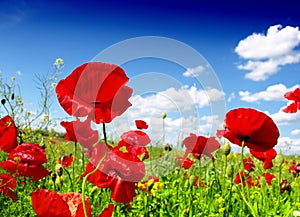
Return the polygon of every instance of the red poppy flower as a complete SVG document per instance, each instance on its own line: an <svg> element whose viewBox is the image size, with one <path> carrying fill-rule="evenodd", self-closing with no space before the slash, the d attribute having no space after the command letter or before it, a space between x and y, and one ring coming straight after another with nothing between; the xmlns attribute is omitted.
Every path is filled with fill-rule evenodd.
<svg viewBox="0 0 300 217"><path fill-rule="evenodd" d="M194 163L194 161L186 157L184 160L182 156L181 158L180 156L175 159L175 160L179 162L175 165L177 166L181 166L185 169L189 169Z"/></svg>
<svg viewBox="0 0 300 217"><path fill-rule="evenodd" d="M284 193L286 190L289 194L290 193L292 189L290 183L287 179L283 179L281 183L280 184L280 193Z"/></svg>
<svg viewBox="0 0 300 217"><path fill-rule="evenodd" d="M16 179L10 175L8 174L0 174L0 193L13 200L14 202L17 201L18 198L16 194L12 191L16 186Z"/></svg>
<svg viewBox="0 0 300 217"><path fill-rule="evenodd" d="M41 164L46 163L47 161L45 151L39 145L35 144L28 143L24 143L13 150L12 150L8 157L10 159L8 160L0 163L0 166L5 170L16 175L17 176L23 176L32 177L33 179L31 180L36 181L50 174L50 172L44 168Z"/></svg>
<svg viewBox="0 0 300 217"><path fill-rule="evenodd" d="M10 116L6 116L0 119L0 149L4 151L5 152L10 153L13 149L17 147L18 144L17 139L18 130L17 129L12 118Z"/></svg>
<svg viewBox="0 0 300 217"><path fill-rule="evenodd" d="M284 94L284 96L286 99L294 101L294 102L290 104L285 108L281 111L288 113L296 113L298 109L299 111L300 109L300 88L297 88L293 91L291 91Z"/></svg>
<svg viewBox="0 0 300 217"><path fill-rule="evenodd" d="M207 138L202 136L198 136L192 133L191 132L190 136L184 139L183 142L187 149L186 154L184 158L186 157L188 153L192 153L193 154L195 158L199 159L203 154L213 159L213 157L212 152L216 151L220 146L219 142L214 138L216 137L211 137Z"/></svg>
<svg viewBox="0 0 300 217"><path fill-rule="evenodd" d="M60 123L66 130L66 136L65 134L66 139L70 141L79 142L81 146L82 146L89 149L93 147L93 145L97 142L99 137L98 132L98 131L92 129L91 127L91 123L89 119L83 122L77 119L76 121L68 122L64 122L64 121Z"/></svg>
<svg viewBox="0 0 300 217"><path fill-rule="evenodd" d="M276 157L277 153L275 149L271 149L264 152L258 152L254 150L250 149L250 153L256 158L259 159L259 160L264 162L264 169L269 169L273 167L273 165L272 160Z"/></svg>
<svg viewBox="0 0 300 217"><path fill-rule="evenodd" d="M8 161L1 162L0 165L3 169L11 173L11 174L15 174L17 177L21 176L32 177L32 181L37 181L49 175L50 173L49 171L45 169L42 165L33 165L26 163L16 162L12 160L6 160Z"/></svg>
<svg viewBox="0 0 300 217"><path fill-rule="evenodd" d="M40 189L32 192L31 196L33 209L34 209L38 217L80 217L84 216L81 194L79 193L57 193L54 191L44 189ZM91 209L88 199L85 200L88 216L90 217L92 216Z"/></svg>
<svg viewBox="0 0 300 217"><path fill-rule="evenodd" d="M246 158L242 161L244 161L244 166L247 171L250 172L254 171L255 166L253 160L252 161L251 157L247 157L249 158Z"/></svg>
<svg viewBox="0 0 300 217"><path fill-rule="evenodd" d="M224 137L233 143L241 146L244 141L244 145L251 149L262 152L273 148L277 144L277 140L279 136L279 132L277 127L271 118L264 113L258 111L250 108L240 108L229 111L226 115L225 121L226 125L226 129L224 131Z"/></svg>
<svg viewBox="0 0 300 217"><path fill-rule="evenodd" d="M58 83L56 89L56 93L60 104L69 115L77 117L83 117L88 116L93 121L97 123L109 123L116 117L122 114L131 105L128 100L132 93L132 89L124 85L130 80L126 75L123 69L115 65L98 62L90 62L82 65L77 68L67 77Z"/></svg>
<svg viewBox="0 0 300 217"><path fill-rule="evenodd" d="M73 161L73 156L64 156L58 159L58 163L63 165L64 168L71 166Z"/></svg>
<svg viewBox="0 0 300 217"><path fill-rule="evenodd" d="M149 153L147 149L143 146L138 146L132 145L128 143L123 140L120 140L120 141L116 147L115 146L115 151L118 151L120 156L121 154L122 156L122 152L129 153L133 156L139 157L140 160L142 157L142 160L150 158L149 157Z"/></svg>
<svg viewBox="0 0 300 217"><path fill-rule="evenodd" d="M265 177L267 184L267 185L271 185L272 183L271 182L273 181L271 180L275 178L275 175L270 173L264 173L263 176Z"/></svg>
<svg viewBox="0 0 300 217"><path fill-rule="evenodd" d="M23 163L25 163L37 165L42 164L47 162L46 154L44 149L40 146L36 144L28 143L23 143L23 144L18 146L13 150L11 152L8 157L10 160L19 161Z"/></svg>
<svg viewBox="0 0 300 217"><path fill-rule="evenodd" d="M148 135L148 134L145 133L139 130L131 130L127 132L126 132L121 135L121 139L128 143L133 145L136 146L144 146L148 145L151 141Z"/></svg>
<svg viewBox="0 0 300 217"><path fill-rule="evenodd" d="M128 152L120 150L120 144L114 148L108 146L108 152L106 157L100 166L98 171L88 177L88 181L101 188L110 188L112 192L112 199L118 202L122 202L124 203L131 202L133 198L136 194L135 191L136 187L135 183L139 182L144 177L145 173L145 166L143 162L138 158L137 153L133 152ZM86 167L86 172L81 176L84 176L90 172L94 170L100 159L103 157L105 149L105 144L100 143L97 144L93 153L92 160Z"/></svg>
<svg viewBox="0 0 300 217"><path fill-rule="evenodd" d="M111 217L113 213L114 209L114 204L109 204L107 208L106 207L98 217Z"/></svg>
<svg viewBox="0 0 300 217"><path fill-rule="evenodd" d="M294 161L291 166L290 166L288 170L289 170L290 173L291 171L294 178L298 177L298 175L300 172L300 163L297 163Z"/></svg>
<svg viewBox="0 0 300 217"><path fill-rule="evenodd" d="M246 185L246 183L250 189L252 187L255 185L253 181L251 176L247 173L243 172L239 172L238 175L237 173L234 181L235 184L241 184L239 183L243 184L244 188ZM246 182L247 180L247 183Z"/></svg>
<svg viewBox="0 0 300 217"><path fill-rule="evenodd" d="M136 127L139 129L148 129L148 126L146 122L142 120L135 120Z"/></svg>
<svg viewBox="0 0 300 217"><path fill-rule="evenodd" d="M132 202L134 197L136 196L136 191L135 193L136 187L135 182L127 181L123 180L117 175L117 171L112 170L108 175L99 169L96 173L93 174L88 177L88 181L96 186L100 188L110 188L112 192L111 198L115 201L117 202L126 203ZM88 163L86 167L86 171L85 172L82 176L84 176L92 171L96 168L93 164L89 163Z"/></svg>

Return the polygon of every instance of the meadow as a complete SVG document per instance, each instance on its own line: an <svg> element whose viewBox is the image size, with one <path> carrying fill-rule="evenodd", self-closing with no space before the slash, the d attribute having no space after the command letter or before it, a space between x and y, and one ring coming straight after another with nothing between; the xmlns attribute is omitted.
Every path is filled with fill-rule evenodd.
<svg viewBox="0 0 300 217"><path fill-rule="evenodd" d="M121 115L131 105L128 100L132 93L132 89L126 85L129 79L121 68L114 65L102 63L91 63L80 66L57 84L53 84L54 77L60 71L61 60L57 59L53 76L38 79L41 85L42 104L40 113L34 115L27 112L17 91L15 78L10 81L1 81L0 157L0 216L76 217L95 216L121 216L152 217L161 216L188 217L196 216L215 217L227 216L278 217L300 216L300 160L298 155L284 155L275 149L280 134L276 125L270 117L259 111L249 108L239 108L228 111L224 120L225 126L214 135L197 135L192 133L181 141L182 149L178 150L163 141L154 145L145 131L149 124L142 120L136 120L136 129L125 132L113 142L106 133L106 123L112 122L114 118ZM67 130L63 134L52 131L53 121L49 117L50 108L49 99L55 94L61 106L74 120L59 123ZM284 112L297 112L300 108L300 88L286 94L286 98L293 101ZM92 129L91 122L102 126L102 133ZM241 146L241 153L236 153L231 151L231 146ZM88 91L83 90L88 82L89 86ZM167 114L163 113L161 117L163 122Z"/></svg>

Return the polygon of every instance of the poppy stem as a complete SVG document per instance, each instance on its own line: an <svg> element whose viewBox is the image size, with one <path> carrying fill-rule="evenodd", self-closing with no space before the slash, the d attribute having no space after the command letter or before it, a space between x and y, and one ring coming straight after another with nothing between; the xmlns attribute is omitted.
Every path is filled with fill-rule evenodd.
<svg viewBox="0 0 300 217"><path fill-rule="evenodd" d="M241 156L243 167L244 171L245 169L244 156L244 147L245 143L243 139L241 146L242 150L241 148Z"/></svg>
<svg viewBox="0 0 300 217"><path fill-rule="evenodd" d="M82 184L82 202L84 214L85 217L88 217L87 209L86 209L85 192L85 184L88 178L88 177L97 172L102 163L105 159L107 155L108 151L107 143L107 139L106 132L105 123L103 123L103 130L105 145L105 151L104 155L99 162L95 169L89 173L85 176L84 176Z"/></svg>
<svg viewBox="0 0 300 217"><path fill-rule="evenodd" d="M74 162L72 166L72 170L74 170L72 172L74 180L75 178L75 164L77 156L77 142L75 142L74 147Z"/></svg>

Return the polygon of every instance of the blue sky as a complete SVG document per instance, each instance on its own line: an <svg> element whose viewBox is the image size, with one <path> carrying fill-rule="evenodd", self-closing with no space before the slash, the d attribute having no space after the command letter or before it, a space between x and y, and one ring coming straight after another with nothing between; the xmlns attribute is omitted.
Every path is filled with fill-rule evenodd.
<svg viewBox="0 0 300 217"><path fill-rule="evenodd" d="M151 122L151 130L153 140L159 140L161 135L159 115L163 110L169 114L166 123L169 142L174 143L179 129L184 128L186 134L190 131L202 135L208 132L212 123L221 124L224 117L219 114L212 114L209 102L217 103L224 97L226 104L225 112L238 107L249 107L258 109L267 113L276 121L281 133L278 149L300 153L300 115L281 114L280 109L288 104L283 97L283 93L300 85L299 75L300 67L299 47L300 43L300 15L298 10L300 3L291 0L274 2L264 1L233 1L160 1L156 0L148 1L140 0L100 2L96 1L59 1L35 0L11 1L5 0L0 2L0 70L4 78L15 76L21 87L22 96L29 111L35 111L39 94L33 83L34 74L44 74L52 70L52 64L59 56L66 62L60 79L65 77L78 66L91 60L103 50L121 41L137 37L148 36L166 37L181 42L194 49L202 55L215 73L223 89L215 89L211 87L208 101L204 90L195 78L182 75L186 72L201 73L201 66L191 66L188 70L177 64L158 59L145 59L128 62L122 65L129 77L137 79L146 73L160 73L162 79L167 79L162 88L155 86L155 94L151 82L142 82L152 93L144 93L134 98L135 106L125 117L125 122L132 123L132 119L141 117ZM52 117L62 117L66 116L54 97ZM189 109L197 108L195 120L182 105L192 104ZM183 92L192 94L190 101L184 101ZM133 88L139 89L140 82L133 83ZM196 101L192 99L194 95L198 97ZM186 89L181 89L182 84Z"/></svg>

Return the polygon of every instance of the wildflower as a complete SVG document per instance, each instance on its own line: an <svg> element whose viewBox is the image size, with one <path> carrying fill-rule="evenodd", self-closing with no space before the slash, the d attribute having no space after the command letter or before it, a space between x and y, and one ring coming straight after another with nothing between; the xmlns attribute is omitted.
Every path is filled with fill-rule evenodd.
<svg viewBox="0 0 300 217"><path fill-rule="evenodd" d="M286 179L283 179L280 185L280 192L283 193L286 191L289 193L290 193L292 189L291 188L290 182Z"/></svg>
<svg viewBox="0 0 300 217"><path fill-rule="evenodd" d="M58 159L58 163L63 165L64 168L71 166L71 165L73 161L73 156L69 155L71 156L64 156Z"/></svg>
<svg viewBox="0 0 300 217"><path fill-rule="evenodd" d="M89 62L91 63L86 63L76 68L69 76L64 79L59 81L56 88L56 92L58 100L63 109L71 116L80 117L88 116L89 119L97 123L109 123L116 117L122 114L131 105L128 100L132 93L132 89L124 85L130 80L126 75L123 69L115 65L98 62Z"/></svg>
<svg viewBox="0 0 300 217"><path fill-rule="evenodd" d="M266 151L273 148L277 144L277 140L279 136L279 131L277 127L271 118L264 113L258 111L250 108L238 108L228 112L225 119L226 127L223 132L223 136L231 142L240 146L242 146L242 143L249 148L255 151L261 152Z"/></svg>
<svg viewBox="0 0 300 217"><path fill-rule="evenodd" d="M16 79L13 75L11 78L11 79L13 83Z"/></svg>
<svg viewBox="0 0 300 217"><path fill-rule="evenodd" d="M270 173L264 173L263 175L265 178L266 179L267 185L271 185L272 180L275 178L275 175Z"/></svg>
<svg viewBox="0 0 300 217"><path fill-rule="evenodd" d="M18 144L17 139L18 132L17 128L14 123L13 119L9 116L6 116L0 119L0 149L4 151L5 152L10 153L13 149L17 147Z"/></svg>
<svg viewBox="0 0 300 217"><path fill-rule="evenodd" d="M246 186L246 182L247 180L247 184L249 188L253 187L254 185L252 178L248 173L244 172L240 172L237 174L236 175L234 182L235 184L239 184L242 183L244 187Z"/></svg>
<svg viewBox="0 0 300 217"><path fill-rule="evenodd" d="M114 210L114 204L109 204L107 208L106 207L98 217L111 217Z"/></svg>
<svg viewBox="0 0 300 217"><path fill-rule="evenodd" d="M175 160L179 162L175 165L177 166L181 166L186 169L189 169L194 163L194 161L188 158L183 159L183 157L177 157Z"/></svg>
<svg viewBox="0 0 300 217"><path fill-rule="evenodd" d="M205 155L211 158L212 159L214 158L212 154L212 152L216 151L220 146L219 142L214 138L216 137L211 137L207 138L203 136L198 136L192 133L191 132L190 136L184 139L183 142L186 147L186 155L185 153L186 157L188 153L192 153L195 158L200 159L201 155Z"/></svg>
<svg viewBox="0 0 300 217"><path fill-rule="evenodd" d="M14 202L17 201L18 198L17 195L12 191L15 187L16 189L16 179L10 175L8 174L0 174L0 193L13 200Z"/></svg>
<svg viewBox="0 0 300 217"><path fill-rule="evenodd" d="M40 189L38 190L34 190L31 194L32 206L38 217L49 217L47 216L56 217L80 217L84 216L81 194L72 192L70 193L56 193L55 191L51 191L46 189ZM91 208L87 197L85 200L88 216L91 217L92 215Z"/></svg>
<svg viewBox="0 0 300 217"><path fill-rule="evenodd" d="M255 166L253 160L252 161L251 157L249 157L244 159L243 158L244 164L244 166L247 171L250 172L254 171Z"/></svg>
<svg viewBox="0 0 300 217"><path fill-rule="evenodd" d="M281 111L288 113L296 113L298 109L299 111L300 109L300 88L297 88L293 91L291 91L284 94L284 96L286 99L294 101L294 102L290 104L285 108Z"/></svg>
<svg viewBox="0 0 300 217"><path fill-rule="evenodd" d="M146 122L142 120L135 120L136 127L139 129L148 129L148 126Z"/></svg>
<svg viewBox="0 0 300 217"><path fill-rule="evenodd" d="M13 150L11 152L8 156L9 160L0 163L0 166L5 170L17 176L23 176L32 177L32 181L37 181L41 179L50 174L50 172L43 167L42 164L47 162L45 151L39 145L35 144L27 143L23 143L22 145L18 146Z"/></svg>
<svg viewBox="0 0 300 217"><path fill-rule="evenodd" d="M289 170L290 173L291 171L294 178L298 177L298 175L300 172L300 163L297 163L294 161L291 166L290 166L288 170Z"/></svg>
<svg viewBox="0 0 300 217"><path fill-rule="evenodd" d="M98 141L99 135L98 136L98 131L92 129L90 123L91 125L90 120L87 119L86 121L82 122L78 119L76 121L68 122L64 122L64 121L60 123L66 130L65 138L70 141L79 142L81 146L85 147L86 148L92 148L94 144Z"/></svg>
<svg viewBox="0 0 300 217"><path fill-rule="evenodd" d="M271 149L263 152L258 152L252 149L250 149L250 153L256 158L259 159L259 160L264 162L264 169L269 169L273 167L273 165L272 160L276 157L277 153L275 149Z"/></svg>
<svg viewBox="0 0 300 217"><path fill-rule="evenodd" d="M300 211L294 211L293 214L294 217L300 217Z"/></svg>
<svg viewBox="0 0 300 217"><path fill-rule="evenodd" d="M120 143L115 147L108 146L108 152L106 157L96 172L88 177L88 181L101 188L110 188L112 192L111 198L115 201L124 203L131 202L136 195L135 191L136 187L135 183L139 182L144 176L146 172L144 163L139 159L137 154L139 149L134 150L134 146L126 143L126 142L121 140L121 146ZM104 155L105 151L103 147L105 147L105 143L100 143L96 145L95 150L92 154L92 159L90 163L86 166L86 172L81 176L84 176L95 169L95 165L97 165L99 161ZM135 151L130 151L124 152L119 149L124 145L128 145L129 149Z"/></svg>

